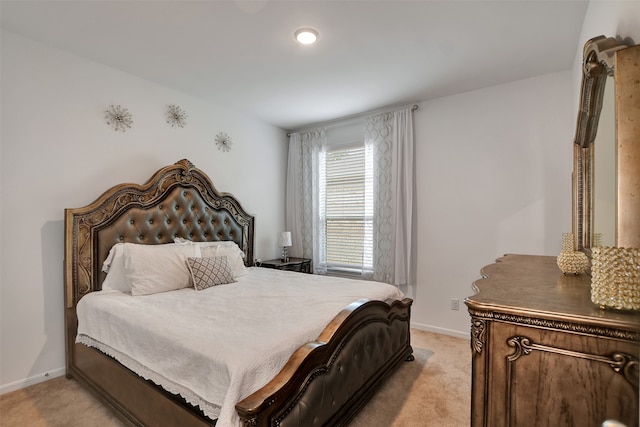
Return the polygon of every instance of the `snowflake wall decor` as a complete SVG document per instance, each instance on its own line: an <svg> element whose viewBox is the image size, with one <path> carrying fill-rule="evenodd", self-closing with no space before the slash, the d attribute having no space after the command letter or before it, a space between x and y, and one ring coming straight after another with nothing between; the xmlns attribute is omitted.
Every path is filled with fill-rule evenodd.
<svg viewBox="0 0 640 427"><path fill-rule="evenodd" d="M186 120L188 116L183 109L176 105L169 105L167 112L167 118L166 122L173 127L177 126L183 128L186 124Z"/></svg>
<svg viewBox="0 0 640 427"><path fill-rule="evenodd" d="M224 132L221 132L216 135L215 140L219 150L221 150L225 152L227 152L231 150L232 142L231 138L228 134Z"/></svg>
<svg viewBox="0 0 640 427"><path fill-rule="evenodd" d="M105 112L105 117L106 123L112 127L116 131L121 131L123 132L130 128L132 124L132 116L127 109L119 105L110 105L108 109Z"/></svg>

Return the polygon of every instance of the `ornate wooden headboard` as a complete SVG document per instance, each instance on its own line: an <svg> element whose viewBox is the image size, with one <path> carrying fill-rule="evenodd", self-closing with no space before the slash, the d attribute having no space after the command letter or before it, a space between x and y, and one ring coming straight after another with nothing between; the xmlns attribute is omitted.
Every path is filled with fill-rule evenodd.
<svg viewBox="0 0 640 427"><path fill-rule="evenodd" d="M183 159L158 171L143 185L129 183L117 185L108 190L92 203L84 207L65 210L65 306L72 309L86 293L99 290L106 275L100 269L111 247L116 243L125 242L148 244L158 244L171 243L176 236L195 241L208 241L231 240L237 243L245 255L245 264L249 265L253 262L254 230L254 217L246 212L231 194L217 192L209 177L187 160Z"/></svg>

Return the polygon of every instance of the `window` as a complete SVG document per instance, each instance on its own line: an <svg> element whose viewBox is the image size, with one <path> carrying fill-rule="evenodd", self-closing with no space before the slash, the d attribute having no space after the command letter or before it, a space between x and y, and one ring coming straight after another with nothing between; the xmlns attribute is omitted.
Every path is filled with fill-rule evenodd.
<svg viewBox="0 0 640 427"><path fill-rule="evenodd" d="M365 147L361 147L335 150L326 152L325 201L326 259L327 269L345 272L360 272L370 256L371 215L366 214L369 210L366 202L370 194L371 179L367 179L367 173Z"/></svg>
<svg viewBox="0 0 640 427"><path fill-rule="evenodd" d="M366 279L395 284L409 284L413 275L412 256L414 220L414 145L411 109L405 108L331 126L330 136L325 126L291 134L287 178L286 223L295 234L294 249L312 260L316 274L343 274L358 275Z"/></svg>

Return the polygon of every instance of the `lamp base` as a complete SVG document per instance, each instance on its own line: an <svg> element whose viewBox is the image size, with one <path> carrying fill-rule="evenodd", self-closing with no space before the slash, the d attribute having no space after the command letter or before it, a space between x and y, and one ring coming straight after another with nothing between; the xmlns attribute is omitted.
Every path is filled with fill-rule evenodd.
<svg viewBox="0 0 640 427"><path fill-rule="evenodd" d="M287 247L285 246L283 246L282 253L282 261L284 262L288 262L289 260L289 258L287 252Z"/></svg>

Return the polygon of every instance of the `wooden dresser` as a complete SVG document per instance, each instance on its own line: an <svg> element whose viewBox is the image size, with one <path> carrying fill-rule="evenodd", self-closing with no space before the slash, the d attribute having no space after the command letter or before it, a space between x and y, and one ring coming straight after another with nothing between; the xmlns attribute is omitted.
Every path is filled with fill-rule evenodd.
<svg viewBox="0 0 640 427"><path fill-rule="evenodd" d="M555 256L507 255L481 270L483 279L473 283L476 294L464 300L471 316L472 384L471 425L489 427L514 426L573 426L598 427L606 420L616 420L630 427L638 427L639 406L638 381L640 346L640 313L600 309L590 301L590 277L584 274L564 276L557 267Z"/></svg>

